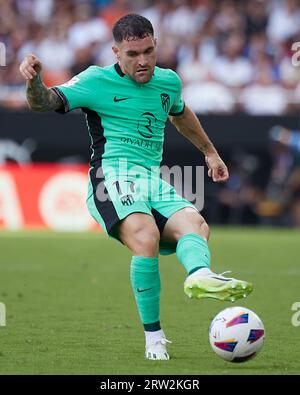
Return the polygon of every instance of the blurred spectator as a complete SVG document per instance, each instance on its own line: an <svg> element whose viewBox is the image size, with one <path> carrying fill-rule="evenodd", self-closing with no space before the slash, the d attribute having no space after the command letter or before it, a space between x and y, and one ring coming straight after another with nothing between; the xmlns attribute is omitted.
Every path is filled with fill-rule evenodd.
<svg viewBox="0 0 300 395"><path fill-rule="evenodd" d="M291 175L289 177L287 184L287 189L289 196L288 207L290 207L291 224L296 227L300 227L300 161L298 157L298 166L293 170Z"/></svg>
<svg viewBox="0 0 300 395"><path fill-rule="evenodd" d="M128 1L129 0L115 0L112 2L108 3L106 7L102 7L102 8L99 15L105 22L109 29L111 29L116 21L123 16L127 14L131 11Z"/></svg>
<svg viewBox="0 0 300 395"><path fill-rule="evenodd" d="M257 70L256 73L255 83L244 88L240 96L240 103L243 109L248 113L252 115L277 115L284 112L287 108L288 98L286 90L279 84L275 81L271 67L266 67Z"/></svg>
<svg viewBox="0 0 300 395"><path fill-rule="evenodd" d="M300 102L300 82L299 82L295 91L295 96L294 100L296 104L297 102L300 109L300 104L299 106Z"/></svg>
<svg viewBox="0 0 300 395"><path fill-rule="evenodd" d="M96 62L99 66L104 67L112 64L116 62L116 60L115 56L112 51L113 41L109 41L109 42L105 44L98 47L95 56Z"/></svg>
<svg viewBox="0 0 300 395"><path fill-rule="evenodd" d="M267 37L265 33L253 33L249 39L246 48L245 46L245 51L247 56L255 66L256 64L262 56L272 56L273 65L275 66L274 58L275 54L275 50L271 43L269 42Z"/></svg>
<svg viewBox="0 0 300 395"><path fill-rule="evenodd" d="M75 7L75 22L70 28L68 33L69 39L69 44L72 49L80 49L90 45L91 44L97 42L102 43L106 41L110 38L110 31L106 21L100 18L95 18L93 15L93 11L91 5L87 3L83 3Z"/></svg>
<svg viewBox="0 0 300 395"><path fill-rule="evenodd" d="M265 32L268 22L268 13L267 9L268 1L266 0L248 0L246 7L246 13L245 32L248 38L255 34L260 34Z"/></svg>
<svg viewBox="0 0 300 395"><path fill-rule="evenodd" d="M241 55L245 44L245 41L241 33L232 33L225 41L223 44L223 51L222 55L216 58L212 65L212 72L215 78L226 86L233 88L241 88L250 82L253 76L253 68L249 60Z"/></svg>
<svg viewBox="0 0 300 395"><path fill-rule="evenodd" d="M188 36L194 35L198 33L201 29L207 17L207 10L205 6L202 6L200 2L196 0L178 0L174 2L176 6L169 11L168 15L164 18L163 22L163 26L164 30L173 36L174 38L179 39L183 38L184 39Z"/></svg>
<svg viewBox="0 0 300 395"><path fill-rule="evenodd" d="M270 139L271 143L270 147L273 160L273 165L271 170L270 177L265 190L263 199L257 203L256 211L261 218L262 223L267 224L291 225L300 227L300 148L293 143L300 140L300 131L292 131L278 126L270 129Z"/></svg>
<svg viewBox="0 0 300 395"><path fill-rule="evenodd" d="M23 43L22 44L19 49L17 54L19 62L21 62L26 55L30 53L37 53L42 42L44 41L45 37L45 33L43 25L40 24L36 22L33 22L28 25L28 35L29 39Z"/></svg>
<svg viewBox="0 0 300 395"><path fill-rule="evenodd" d="M152 2L150 7L146 8L140 12L141 14L142 15L150 20L153 26L156 37L160 37L164 32L163 20L164 22L165 18L168 18L169 13L173 10L174 6L171 1L159 0L155 0Z"/></svg>
<svg viewBox="0 0 300 395"><path fill-rule="evenodd" d="M300 15L299 0L282 0L271 3L273 6L270 13L269 20L267 28L267 33L270 39L275 42L280 42L284 41L288 39L299 31L300 25Z"/></svg>
<svg viewBox="0 0 300 395"><path fill-rule="evenodd" d="M175 70L177 69L177 54L176 47L174 43L170 38L170 37L166 35L162 35L160 38L158 45L158 49L157 54L158 57L157 66L164 68L169 68Z"/></svg>
<svg viewBox="0 0 300 395"><path fill-rule="evenodd" d="M75 55L74 62L71 68L71 75L73 76L78 74L87 68L95 63L92 55L92 51L90 47L86 47L84 48L80 48L75 51Z"/></svg>
<svg viewBox="0 0 300 395"><path fill-rule="evenodd" d="M43 59L44 69L43 68L45 83L50 86L61 83L69 79L70 75L69 72L71 67L74 62L74 53L68 42L66 31L62 29L58 22L51 26L47 38L41 41L34 52L39 58Z"/></svg>
<svg viewBox="0 0 300 395"><path fill-rule="evenodd" d="M214 22L216 26L218 31L224 34L233 33L231 32L237 31L239 32L244 30L245 24L244 18L242 14L237 7L235 2L232 0L225 0L223 1L217 2L219 8L214 18Z"/></svg>
<svg viewBox="0 0 300 395"><path fill-rule="evenodd" d="M281 126L274 126L270 131L270 137L271 141L282 144L284 146L288 147L290 150L300 154L300 130L291 130Z"/></svg>
<svg viewBox="0 0 300 395"><path fill-rule="evenodd" d="M8 1L8 3L14 4L21 18L28 19L43 24L47 24L50 20L54 7L54 0L25 0L27 1L19 0L14 1Z"/></svg>
<svg viewBox="0 0 300 395"><path fill-rule="evenodd" d="M0 94L0 103L5 107L15 109L19 109L24 107L25 101L25 87L23 78L21 78L19 71L19 63L16 59L12 59L11 62L10 67L5 69L5 71L0 79L0 87L1 85Z"/></svg>
<svg viewBox="0 0 300 395"><path fill-rule="evenodd" d="M261 198L262 192L255 182L255 172L257 169L259 164L257 158L242 151L239 150L232 153L231 158L228 164L230 175L229 181L221 188L217 196L219 205L219 209L222 220L229 224L242 224L256 223L258 220L257 215L255 212L255 207L257 203Z"/></svg>
<svg viewBox="0 0 300 395"><path fill-rule="evenodd" d="M199 82L204 81L208 74L209 68L201 58L201 54L199 54L199 41L200 40L196 39L190 43L189 47L185 47L186 56L182 57L182 61L179 64L177 71L181 78L183 83L183 85L188 84L194 82Z"/></svg>
<svg viewBox="0 0 300 395"><path fill-rule="evenodd" d="M183 88L183 97L187 105L191 107L195 112L200 114L209 113L226 114L231 113L234 109L235 103L235 99L233 95L229 89L225 86L216 81L212 75L208 73L206 80L197 83L191 82Z"/></svg>

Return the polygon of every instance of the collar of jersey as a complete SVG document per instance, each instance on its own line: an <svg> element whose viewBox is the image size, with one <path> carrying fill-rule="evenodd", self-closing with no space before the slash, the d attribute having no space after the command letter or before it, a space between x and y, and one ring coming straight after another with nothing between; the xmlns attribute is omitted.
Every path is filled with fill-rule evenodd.
<svg viewBox="0 0 300 395"><path fill-rule="evenodd" d="M115 63L114 66L117 73L122 77L126 76L125 75L122 70L119 64L120 63Z"/></svg>

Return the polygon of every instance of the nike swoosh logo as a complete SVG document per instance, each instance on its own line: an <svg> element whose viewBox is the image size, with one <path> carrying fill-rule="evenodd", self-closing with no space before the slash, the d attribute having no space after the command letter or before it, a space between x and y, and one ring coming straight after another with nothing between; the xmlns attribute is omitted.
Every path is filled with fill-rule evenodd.
<svg viewBox="0 0 300 395"><path fill-rule="evenodd" d="M231 281L231 279L223 279L219 277L212 277L214 276L210 277L211 278L226 282Z"/></svg>
<svg viewBox="0 0 300 395"><path fill-rule="evenodd" d="M130 99L129 97L121 98L117 98L115 95L114 100L114 102L118 102Z"/></svg>
<svg viewBox="0 0 300 395"><path fill-rule="evenodd" d="M138 288L137 290L140 294L140 292L144 292L148 290L151 290L152 288L153 287L145 289L140 289Z"/></svg>

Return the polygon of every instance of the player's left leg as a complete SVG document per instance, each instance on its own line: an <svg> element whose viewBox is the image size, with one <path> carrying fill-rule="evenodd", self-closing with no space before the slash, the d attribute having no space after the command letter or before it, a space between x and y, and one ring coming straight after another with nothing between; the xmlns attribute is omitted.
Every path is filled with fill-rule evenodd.
<svg viewBox="0 0 300 395"><path fill-rule="evenodd" d="M189 297L202 298L208 297L226 301L234 301L240 298L245 297L252 291L252 284L232 278L227 278L221 275L217 275L210 270L210 253L207 241L209 237L209 228L206 222L196 209L192 207L186 207L174 213L166 222L162 235L162 240L177 243L176 254L180 262L185 268L188 274L184 284L184 291Z"/></svg>

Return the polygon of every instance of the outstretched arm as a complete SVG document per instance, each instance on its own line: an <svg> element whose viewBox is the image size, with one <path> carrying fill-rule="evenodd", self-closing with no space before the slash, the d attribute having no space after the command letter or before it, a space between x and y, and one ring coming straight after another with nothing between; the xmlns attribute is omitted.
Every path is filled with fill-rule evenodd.
<svg viewBox="0 0 300 395"><path fill-rule="evenodd" d="M195 114L186 106L182 115L176 116L169 116L170 120L174 125L179 132L189 140L204 154L206 163L208 167L208 175L216 182L225 182L229 177L229 175L227 167L220 157L216 149L205 132L200 122Z"/></svg>
<svg viewBox="0 0 300 395"><path fill-rule="evenodd" d="M63 108L63 104L62 100L55 91L50 88L46 87L41 78L42 65L39 59L34 55L27 55L22 62L20 66L20 71L22 75L26 81L26 93L28 104L31 110L40 112L56 110L59 110Z"/></svg>

